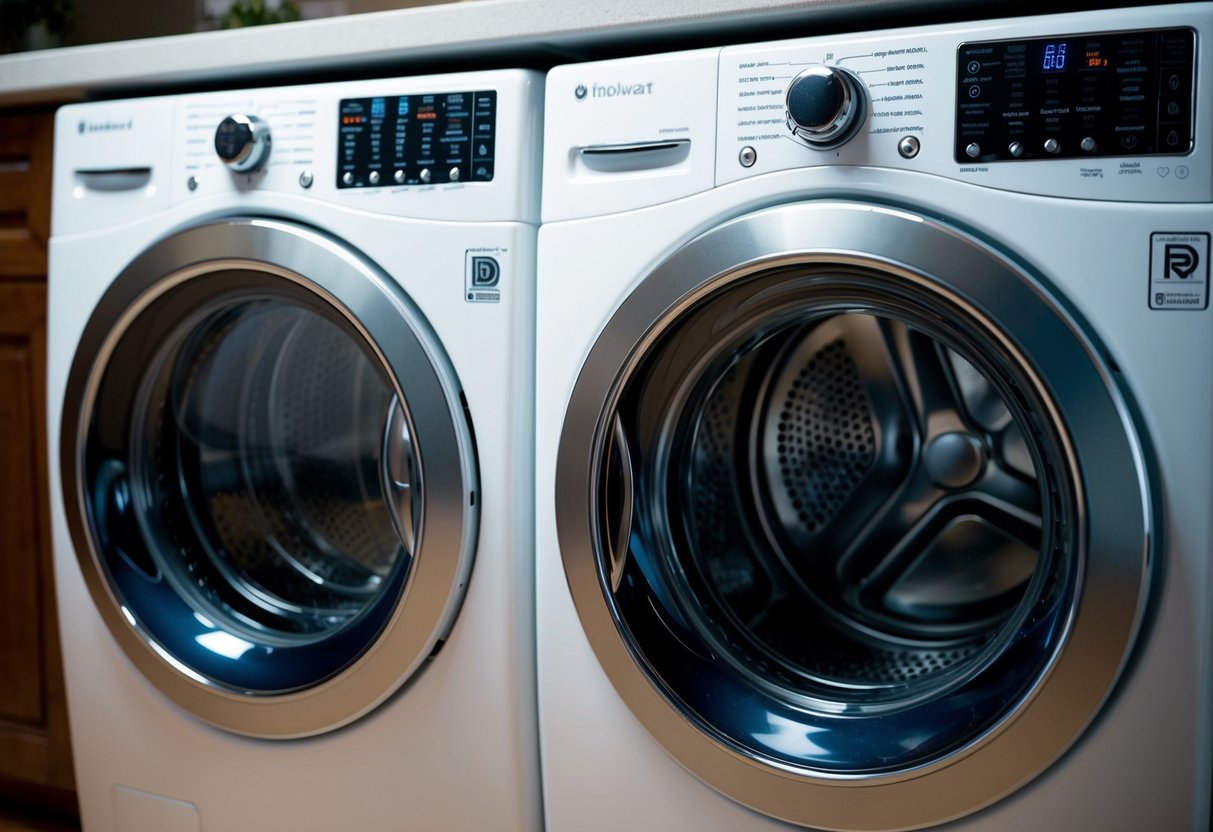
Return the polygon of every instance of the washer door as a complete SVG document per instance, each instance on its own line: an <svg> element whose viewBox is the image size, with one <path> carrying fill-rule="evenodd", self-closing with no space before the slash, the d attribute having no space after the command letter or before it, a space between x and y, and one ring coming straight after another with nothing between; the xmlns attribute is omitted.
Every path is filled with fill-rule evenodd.
<svg viewBox="0 0 1213 832"><path fill-rule="evenodd" d="M563 563L581 622L603 667L635 715L679 763L723 793L769 815L818 829L917 829L964 815L1003 797L1043 770L1076 739L1109 694L1138 630L1150 571L1151 527L1142 451L1103 358L1075 321L1029 274L963 233L928 219L870 205L824 202L774 208L722 225L676 251L626 298L589 353L571 396L559 448L555 501Z"/></svg>
<svg viewBox="0 0 1213 832"><path fill-rule="evenodd" d="M477 530L476 467L470 429L454 373L423 317L393 281L364 259L316 231L277 221L240 219L199 226L162 240L134 261L103 296L83 334L68 380L61 436L61 463L68 519L81 568L99 611L122 648L146 677L183 708L220 727L258 737L294 737L320 733L356 719L392 693L434 652L453 624L471 565Z"/></svg>

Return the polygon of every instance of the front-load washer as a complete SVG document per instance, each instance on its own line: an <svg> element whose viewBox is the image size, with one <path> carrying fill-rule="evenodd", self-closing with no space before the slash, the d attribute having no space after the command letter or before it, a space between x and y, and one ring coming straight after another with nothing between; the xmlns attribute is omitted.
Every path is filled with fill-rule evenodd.
<svg viewBox="0 0 1213 832"><path fill-rule="evenodd" d="M55 563L72 738L83 824L89 831L535 829L540 823L534 680L531 468L534 270L542 84L540 76L522 70L96 102L63 108L57 118L49 313L49 411Z"/></svg>
<svg viewBox="0 0 1213 832"><path fill-rule="evenodd" d="M557 68L548 76L537 300L537 603L541 752L548 829L843 830L1208 829L1210 779L1210 530L1213 321L1208 294L1213 213L1212 5L1204 3L1002 20L731 47Z"/></svg>

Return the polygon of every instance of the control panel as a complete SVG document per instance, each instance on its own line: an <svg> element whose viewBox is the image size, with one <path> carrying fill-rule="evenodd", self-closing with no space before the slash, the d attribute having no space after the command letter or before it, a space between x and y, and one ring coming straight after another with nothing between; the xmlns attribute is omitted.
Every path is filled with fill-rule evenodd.
<svg viewBox="0 0 1213 832"><path fill-rule="evenodd" d="M1192 150L1194 127L1195 33L1190 27L1144 31L1129 31L966 43L957 48L957 95L955 161L963 163L1042 159L1187 154Z"/></svg>
<svg viewBox="0 0 1213 832"><path fill-rule="evenodd" d="M485 182L493 180L497 96L495 91L477 91L341 99L339 109L337 176L338 189L389 186L432 185L465 182Z"/></svg>
<svg viewBox="0 0 1213 832"><path fill-rule="evenodd" d="M490 70L427 76L380 78L289 86L218 91L80 104L71 123L61 120L60 130L71 129L73 167L57 169L56 176L72 184L70 209L58 213L63 228L99 227L144 212L145 205L161 210L189 204L200 215L238 211L252 215L313 216L313 208L351 209L365 215L457 222L538 222L540 181L536 171L541 152L542 75L532 70Z"/></svg>
<svg viewBox="0 0 1213 832"><path fill-rule="evenodd" d="M1207 201L1213 190L1213 97L1207 68L1213 61L1213 3L1206 2L1038 16L828 36L726 47L719 52L715 179L718 186L781 171L813 172L815 180L849 182L862 170L879 169L946 177L979 186L1036 195L1135 202ZM620 123L637 124L635 112L617 114ZM708 136L691 136L700 147Z"/></svg>

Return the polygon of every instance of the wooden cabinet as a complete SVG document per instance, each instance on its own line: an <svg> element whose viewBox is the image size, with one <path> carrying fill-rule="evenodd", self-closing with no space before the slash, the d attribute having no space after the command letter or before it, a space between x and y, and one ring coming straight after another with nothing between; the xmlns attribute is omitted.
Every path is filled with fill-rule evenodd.
<svg viewBox="0 0 1213 832"><path fill-rule="evenodd" d="M55 601L48 510L47 441L45 395L47 245L49 230L53 120L50 112L0 116L0 801L36 805L74 813L74 786Z"/></svg>

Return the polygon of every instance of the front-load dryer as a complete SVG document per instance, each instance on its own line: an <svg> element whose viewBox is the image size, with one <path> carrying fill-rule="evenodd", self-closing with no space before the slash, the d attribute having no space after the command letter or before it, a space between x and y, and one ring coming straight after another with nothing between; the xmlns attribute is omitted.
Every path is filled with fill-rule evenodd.
<svg viewBox="0 0 1213 832"><path fill-rule="evenodd" d="M1207 830L1210 779L1210 532L1213 321L1208 292L1213 214L1212 4L1201 3L856 34L561 67L548 75L537 303L537 570L539 705L548 829L843 830Z"/></svg>
<svg viewBox="0 0 1213 832"><path fill-rule="evenodd" d="M532 72L501 71L90 103L62 108L57 119L49 311L49 411L55 563L72 738L83 824L89 831L535 829L540 823L534 684L531 469L534 271L542 83Z"/></svg>

